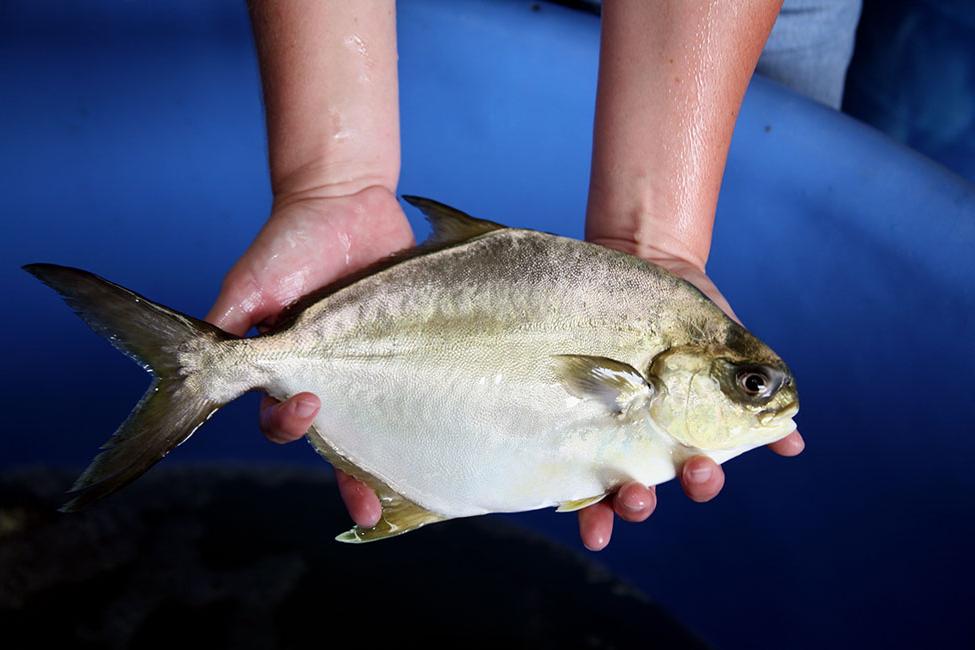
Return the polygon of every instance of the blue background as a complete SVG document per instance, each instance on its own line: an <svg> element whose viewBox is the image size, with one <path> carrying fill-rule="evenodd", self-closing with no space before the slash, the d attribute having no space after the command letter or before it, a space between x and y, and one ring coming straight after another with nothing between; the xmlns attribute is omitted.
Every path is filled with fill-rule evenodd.
<svg viewBox="0 0 975 650"><path fill-rule="evenodd" d="M942 162L970 180L975 182L975 4L968 0L864 0L855 53L849 71L843 107L845 111L876 126L896 139Z"/></svg>
<svg viewBox="0 0 975 650"><path fill-rule="evenodd" d="M959 176L862 124L756 78L740 115L722 192L709 271L747 324L791 363L800 383L806 453L788 461L761 449L728 464L728 484L717 501L692 505L673 483L661 487L658 511L646 525L617 525L612 546L598 557L719 647L772 648L974 646L972 560L975 430L970 420L975 352L975 188ZM104 1L83 3L6 2L0 5L0 282L5 300L4 426L0 435L0 468L40 464L81 467L137 401L148 381L143 372L94 335L50 292L17 268L25 262L50 261L87 268L156 300L198 316L206 313L223 275L257 232L270 206L258 72L243 2L179 2L156 5ZM399 3L403 150L402 192L433 197L498 222L582 236L599 34L596 17L545 4L511 1L450 3L414 0ZM165 463L213 461L321 464L308 445L270 446L255 430L256 397L250 395L225 409ZM511 517L578 548L575 517L543 512ZM420 237L427 228L411 210Z"/></svg>

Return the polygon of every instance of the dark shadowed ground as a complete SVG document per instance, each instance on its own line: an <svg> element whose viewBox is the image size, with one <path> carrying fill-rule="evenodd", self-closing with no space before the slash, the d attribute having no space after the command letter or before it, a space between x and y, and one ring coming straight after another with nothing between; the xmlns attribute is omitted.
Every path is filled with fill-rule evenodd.
<svg viewBox="0 0 975 650"><path fill-rule="evenodd" d="M331 648L348 641L365 647L700 648L705 645L639 592L580 555L496 518L485 517L438 524L393 540L361 546L343 545L332 539L350 525L331 484L317 471L294 469L163 468L88 512L65 516L55 511L72 476L46 471L12 473L0 478L0 627L3 647L93 647Z"/></svg>

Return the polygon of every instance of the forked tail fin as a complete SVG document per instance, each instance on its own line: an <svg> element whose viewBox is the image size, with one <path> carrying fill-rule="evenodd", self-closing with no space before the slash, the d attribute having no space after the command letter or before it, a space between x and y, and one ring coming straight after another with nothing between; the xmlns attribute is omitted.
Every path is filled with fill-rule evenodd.
<svg viewBox="0 0 975 650"><path fill-rule="evenodd" d="M181 365L180 356L197 356L202 351L235 337L211 325L149 301L135 293L82 270L50 264L29 264L24 269L58 292L72 309L95 331L105 337L118 349L133 359L154 376L152 384L131 413L76 482L69 493L72 498L60 509L65 512L75 511L120 489L140 476L175 447L184 441L223 404L209 399L205 393L205 385L195 373L202 364Z"/></svg>

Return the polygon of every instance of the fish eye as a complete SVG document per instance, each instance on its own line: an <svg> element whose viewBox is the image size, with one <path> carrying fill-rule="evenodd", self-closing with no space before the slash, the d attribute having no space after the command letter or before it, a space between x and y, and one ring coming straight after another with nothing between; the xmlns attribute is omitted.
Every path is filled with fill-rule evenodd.
<svg viewBox="0 0 975 650"><path fill-rule="evenodd" d="M773 383L767 372L761 368L750 367L739 370L737 374L737 383L744 393L753 397L768 397L772 392Z"/></svg>
<svg viewBox="0 0 975 650"><path fill-rule="evenodd" d="M723 393L731 400L753 407L763 406L772 400L781 389L791 383L791 376L786 369L755 362L745 362L719 357L712 366L712 375L720 386Z"/></svg>

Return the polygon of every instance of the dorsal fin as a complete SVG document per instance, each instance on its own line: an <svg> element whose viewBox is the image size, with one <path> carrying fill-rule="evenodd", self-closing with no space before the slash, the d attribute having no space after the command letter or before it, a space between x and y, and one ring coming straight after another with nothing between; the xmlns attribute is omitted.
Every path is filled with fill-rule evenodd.
<svg viewBox="0 0 975 650"><path fill-rule="evenodd" d="M274 324L267 333L278 333L292 326L304 310L328 296L356 283L360 280L391 268L405 261L460 244L473 238L494 231L506 229L506 227L492 222L476 218L433 200L414 196L403 196L402 198L422 211L433 227L433 232L427 240L418 246L395 253L379 260L359 270L341 277L329 284L305 295L284 309L278 316Z"/></svg>
<svg viewBox="0 0 975 650"><path fill-rule="evenodd" d="M425 244L442 245L459 243L496 230L505 229L502 225L489 221L473 217L465 213L431 199L409 195L402 195L403 199L420 210L431 224L433 232Z"/></svg>

